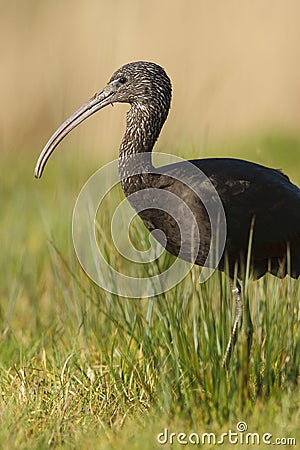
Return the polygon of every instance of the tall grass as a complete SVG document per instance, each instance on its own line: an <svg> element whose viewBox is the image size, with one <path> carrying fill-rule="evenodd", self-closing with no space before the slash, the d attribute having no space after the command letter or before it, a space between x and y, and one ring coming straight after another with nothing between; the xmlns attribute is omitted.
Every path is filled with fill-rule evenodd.
<svg viewBox="0 0 300 450"><path fill-rule="evenodd" d="M254 327L254 335L250 361L247 361L246 332L241 332L227 372L221 367L234 316L234 306L227 277L217 272L204 284L198 284L200 269L195 266L184 280L170 291L152 298L142 300L126 299L102 290L90 280L81 269L74 252L71 240L71 218L73 205L83 179L92 169L79 160L70 172L70 155L66 159L61 155L59 172L54 175L51 166L44 181L38 184L32 180L32 163L9 158L3 161L1 226L2 232L0 307L0 380L1 386L0 409L1 416L0 447L5 448L87 448L158 448L157 436L165 427L177 433L184 431L221 432L235 427L236 421L245 420L253 432L270 432L277 436L296 437L299 441L299 396L300 338L299 329L300 307L300 283L290 279L280 280L268 275L257 282L250 281L244 294L249 301ZM144 229L136 223L131 236L138 242ZM98 217L103 232L109 234L106 217ZM138 269L137 275L143 276L154 268L150 265ZM128 262L117 258L119 269L128 270ZM159 271L169 262L167 257L154 269ZM113 256L110 248L106 248L107 257ZM182 448L178 443L171 448Z"/></svg>

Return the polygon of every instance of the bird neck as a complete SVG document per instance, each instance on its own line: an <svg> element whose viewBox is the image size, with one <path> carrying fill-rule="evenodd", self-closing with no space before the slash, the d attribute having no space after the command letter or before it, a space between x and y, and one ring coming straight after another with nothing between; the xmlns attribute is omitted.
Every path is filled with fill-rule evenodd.
<svg viewBox="0 0 300 450"><path fill-rule="evenodd" d="M130 109L127 113L126 130L120 147L118 163L119 175L124 190L131 176L137 174L144 174L153 170L151 154L152 150L167 116L168 112L164 113L159 107L154 104L132 104Z"/></svg>

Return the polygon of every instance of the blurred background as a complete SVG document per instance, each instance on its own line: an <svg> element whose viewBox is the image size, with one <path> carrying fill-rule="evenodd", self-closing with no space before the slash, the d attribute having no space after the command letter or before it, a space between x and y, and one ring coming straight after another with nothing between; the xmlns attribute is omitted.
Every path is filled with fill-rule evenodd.
<svg viewBox="0 0 300 450"><path fill-rule="evenodd" d="M186 152L185 156L215 156L215 152L245 156L234 149L233 143L257 136L299 135L300 117L300 3L296 0L255 0L244 2L229 0L222 2L215 0L164 1L117 0L111 1L97 0L38 0L11 1L0 0L0 39L1 51L0 94L2 106L0 110L0 137L1 151L15 151L23 158L25 149L34 160L50 135L65 118L103 86L117 68L125 63L136 60L150 60L162 65L173 81L173 100L171 112L158 144L158 150ZM73 156L90 151L102 156L101 161L107 161L117 156L117 149L124 127L124 114L128 105L119 105L113 109L108 108L92 118L69 136L66 145L75 147ZM276 165L276 154L273 158L260 156L263 150L255 138L253 143L259 161Z"/></svg>
<svg viewBox="0 0 300 450"><path fill-rule="evenodd" d="M23 283L44 289L40 277L49 281L49 252L47 244L51 239L62 253L71 252L70 260L74 259L71 231L72 212L79 191L90 175L103 164L116 158L125 123L125 115L128 105L120 104L105 108L71 133L58 148L46 167L42 180L35 181L33 172L37 157L50 136L65 118L105 85L114 71L125 63L136 60L149 60L163 65L173 82L173 99L171 111L155 149L187 158L229 156L243 158L283 170L300 186L300 25L300 3L296 0L255 0L241 2L237 0L142 1L66 0L0 0L0 97L1 207L0 226L2 239L1 278L0 294L4 311L7 299L22 299L23 305L32 303L32 294L27 293ZM12 280L16 281L21 290L16 292Z"/></svg>

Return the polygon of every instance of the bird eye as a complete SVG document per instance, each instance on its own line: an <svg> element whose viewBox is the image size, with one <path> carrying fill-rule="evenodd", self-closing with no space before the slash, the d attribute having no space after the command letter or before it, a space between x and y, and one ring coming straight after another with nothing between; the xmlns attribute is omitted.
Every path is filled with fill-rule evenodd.
<svg viewBox="0 0 300 450"><path fill-rule="evenodd" d="M121 77L119 80L119 81L121 84L125 84L127 80L126 77Z"/></svg>

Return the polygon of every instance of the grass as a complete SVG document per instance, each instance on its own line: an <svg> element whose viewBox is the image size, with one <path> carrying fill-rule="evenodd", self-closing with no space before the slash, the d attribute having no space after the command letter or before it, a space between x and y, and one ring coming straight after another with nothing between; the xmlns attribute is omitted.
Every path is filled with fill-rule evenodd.
<svg viewBox="0 0 300 450"><path fill-rule="evenodd" d="M246 336L241 333L227 373L220 366L230 332L234 312L228 282L225 276L217 273L204 284L198 285L199 268L195 267L180 284L170 291L153 298L141 300L125 299L106 292L95 285L80 268L73 249L71 237L71 216L76 197L84 181L98 165L93 161L89 164L79 157L72 163L72 155L61 155L47 169L44 179L38 183L32 179L33 157L18 158L14 154L3 157L1 188L2 207L1 224L2 240L0 262L1 271L0 302L0 380L1 386L0 409L0 449L82 448L113 449L158 449L157 435L167 428L170 433L215 433L219 436L230 429L236 431L237 422L246 421L249 432L272 433L271 443L277 437L300 439L299 424L300 408L299 393L300 341L299 327L300 309L300 284L290 279L281 280L269 276L249 285L245 294L249 298L254 328L254 337L250 363L246 360ZM274 143L292 153L300 140L280 137ZM274 141L261 139L266 155ZM171 446L170 437L165 448L183 448L174 438ZM122 270L131 270L127 262L121 259L116 261ZM105 233L109 232L106 218L98 217ZM151 270L151 266L137 269L140 276ZM291 160L294 181L300 181L299 176ZM245 156L250 157L247 142L243 147ZM137 224L133 233L144 232ZM224 449L233 446L226 441ZM207 442L201 447L212 448ZM166 256L162 266L169 262Z"/></svg>

